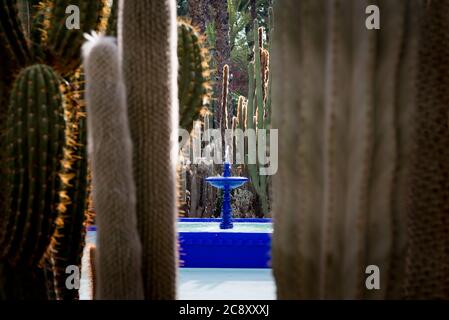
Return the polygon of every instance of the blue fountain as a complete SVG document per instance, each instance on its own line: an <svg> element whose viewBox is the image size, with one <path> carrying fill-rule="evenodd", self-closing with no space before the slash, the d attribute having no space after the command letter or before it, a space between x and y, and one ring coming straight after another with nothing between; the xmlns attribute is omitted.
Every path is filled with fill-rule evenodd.
<svg viewBox="0 0 449 320"><path fill-rule="evenodd" d="M231 198L230 191L241 186L249 180L245 177L231 177L231 165L229 159L229 154L227 148L225 154L225 159L223 176L218 176L210 177L206 178L206 181L213 186L219 189L223 189L223 201L222 205L221 218L220 229L233 229L232 215Z"/></svg>
<svg viewBox="0 0 449 320"><path fill-rule="evenodd" d="M221 268L247 268L251 269L270 268L270 254L272 227L271 219L261 218L232 218L231 199L230 190L241 186L249 180L245 177L232 177L228 151L226 152L223 176L207 177L206 181L215 187L224 190L221 219L209 218L180 218L177 226L179 234L179 252L182 263L182 268ZM89 227L87 241L95 244L96 234L96 227Z"/></svg>

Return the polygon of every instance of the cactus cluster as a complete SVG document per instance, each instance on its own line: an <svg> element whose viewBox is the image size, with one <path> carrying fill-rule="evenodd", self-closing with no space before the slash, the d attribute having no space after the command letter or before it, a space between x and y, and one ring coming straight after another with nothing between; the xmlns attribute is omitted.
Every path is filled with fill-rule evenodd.
<svg viewBox="0 0 449 320"><path fill-rule="evenodd" d="M8 104L8 110L4 108L0 120L2 168L0 172L2 208L0 220L0 263L1 267L0 286L6 289L1 292L1 298L77 299L77 290L65 290L65 269L67 265L79 265L81 252L84 245L84 219L87 169L86 162L86 132L84 108L82 100L83 82L79 69L81 61L80 47L83 41L83 33L91 30L104 31L110 14L109 1L82 1L48 0L39 1L1 0L0 5L0 51L2 76L0 90L2 107ZM70 5L79 5L81 29L67 29L65 23L67 17L66 8ZM34 296L10 288L25 288L34 286L45 290L29 290L39 296ZM21 273L15 278L8 273ZM8 285L11 279L19 282Z"/></svg>
<svg viewBox="0 0 449 320"><path fill-rule="evenodd" d="M255 52L253 60L249 63L248 70L248 76L249 80L248 89L248 97L239 96L237 110L237 114L233 119L233 128L237 128L242 130L253 129L257 130L270 129L271 125L271 85L270 56L269 45L268 49L264 48L264 28L258 26L257 20L254 21L254 52ZM264 215L268 214L270 210L269 205L269 176L260 174L261 163L258 157L258 163L254 164L248 163L248 156L245 154L245 167L250 177L252 186L256 192L260 206L260 213ZM273 30L273 13L271 7L269 11L270 23L270 28L269 33L271 34ZM259 135L256 135L256 145L266 142L259 140ZM267 38L272 39L271 35Z"/></svg>
<svg viewBox="0 0 449 320"><path fill-rule="evenodd" d="M87 83L86 98L87 104L93 183L93 200L95 204L98 239L96 258L96 297L100 299L172 299L176 297L176 270L178 265L175 224L177 214L176 195L176 160L173 153L177 146L177 124L190 131L194 121L203 115L209 99L209 83L208 56L200 33L185 21L176 22L174 2L170 1L122 1L112 8L112 16L118 15L118 46L109 38L90 37L84 48ZM145 19L136 19L143 11L146 15ZM175 45L178 39L178 60ZM178 99L181 105L178 111ZM111 177L110 172L117 173Z"/></svg>

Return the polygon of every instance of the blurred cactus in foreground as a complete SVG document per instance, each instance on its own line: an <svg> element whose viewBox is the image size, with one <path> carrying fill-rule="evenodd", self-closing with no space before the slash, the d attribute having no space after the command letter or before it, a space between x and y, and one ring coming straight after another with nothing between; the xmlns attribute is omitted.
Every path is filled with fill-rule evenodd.
<svg viewBox="0 0 449 320"><path fill-rule="evenodd" d="M273 114L273 127L279 128L279 170L274 179L274 230L272 246L272 262L279 299L321 298L330 299L449 298L449 261L448 214L449 138L447 117L449 109L448 46L447 27L449 23L449 0L424 3L420 1L376 1L382 13L380 30L365 29L365 11L368 1L278 0L275 7L276 19L273 49L273 103L278 111ZM366 271L371 264L379 268L379 290L368 290L366 283L372 281Z"/></svg>
<svg viewBox="0 0 449 320"><path fill-rule="evenodd" d="M133 146L133 166L137 203L136 207L138 231L142 245L142 271L145 299L174 299L176 295L177 266L176 229L177 206L176 189L176 166L178 146L178 107L177 84L178 62L176 52L177 31L176 18L176 3L170 0L146 1L127 1L121 0L119 4L118 39L119 51L123 53L123 71L127 97L129 124ZM135 19L145 12L145 19Z"/></svg>
<svg viewBox="0 0 449 320"><path fill-rule="evenodd" d="M126 95L117 47L113 38L101 37L93 37L83 46L84 56L84 65L86 72L86 98L89 132L91 139L89 143L93 174L93 198L96 209L97 238L96 269L96 299L143 299L143 289L141 265L142 253L140 240L137 232L136 201L135 189L132 166L132 146L128 124L126 101Z"/></svg>

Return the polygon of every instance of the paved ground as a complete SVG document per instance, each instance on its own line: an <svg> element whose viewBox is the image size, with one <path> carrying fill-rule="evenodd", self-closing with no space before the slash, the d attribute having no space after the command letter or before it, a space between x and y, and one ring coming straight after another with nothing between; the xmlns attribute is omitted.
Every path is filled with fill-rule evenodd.
<svg viewBox="0 0 449 320"><path fill-rule="evenodd" d="M179 281L178 298L182 300L249 300L253 299L258 300L268 300L275 299L275 287L271 272L271 269L207 269L181 268L179 271ZM84 259L80 292L80 299L85 300L92 300L91 293L88 265L86 259Z"/></svg>
<svg viewBox="0 0 449 320"><path fill-rule="evenodd" d="M271 269L207 269L181 268L179 278L179 299L184 300L221 300L219 299L228 300L232 299L241 300L248 300L252 299L261 300L270 300L275 299L275 287L271 272Z"/></svg>
<svg viewBox="0 0 449 320"><path fill-rule="evenodd" d="M182 300L229 300L233 299L238 300L248 300L252 299L259 300L266 300L275 299L275 286L271 271L271 269L210 269L188 268L179 268L179 279L178 298ZM83 256L82 267L82 275L80 293L80 299L87 300L92 299L91 292L90 270L88 260L87 247L95 241L94 233L89 233L87 239L87 245Z"/></svg>

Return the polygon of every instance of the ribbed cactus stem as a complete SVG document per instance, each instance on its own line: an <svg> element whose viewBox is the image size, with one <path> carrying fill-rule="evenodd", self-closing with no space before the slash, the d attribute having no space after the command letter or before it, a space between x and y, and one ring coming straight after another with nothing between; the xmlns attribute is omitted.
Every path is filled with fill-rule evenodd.
<svg viewBox="0 0 449 320"><path fill-rule="evenodd" d="M249 81L248 88L248 99L245 108L245 129L256 129L257 133L259 129L269 129L268 111L266 103L270 94L268 81L269 77L269 56L268 51L263 48L263 39L264 29L258 26L257 19L254 22L254 53L255 53L253 61L249 63L248 72ZM259 214L265 215L269 212L268 193L268 177L260 174L260 163L249 163L247 155L245 161L251 180L251 182L258 196L258 201L260 204ZM260 139L256 133L256 146L250 146L258 149L260 144L265 144L264 139Z"/></svg>
<svg viewBox="0 0 449 320"><path fill-rule="evenodd" d="M65 132L66 142L63 151L62 167L59 173L61 184L59 192L59 200L57 205L58 215L56 221L56 228L45 258L53 265L56 298L60 300L75 300L79 298L78 291L66 288L66 268L71 265L81 266L81 257L84 246L85 228L84 224L87 205L87 135L86 112L84 102L84 77L80 69L71 78L69 83L61 85L63 96L64 115L66 120Z"/></svg>
<svg viewBox="0 0 449 320"><path fill-rule="evenodd" d="M80 0L56 0L51 5L51 9L47 18L47 22L43 30L47 39L45 45L48 49L50 62L61 74L65 75L78 67L81 62L81 46L84 40L83 34L95 30L101 31L101 29L105 29L104 25L107 20L107 16L111 11L104 7L109 5L107 0L84 1ZM80 16L80 28L68 29L66 25L67 19L66 8L70 5L75 5L79 8ZM50 8L43 8L48 10Z"/></svg>
<svg viewBox="0 0 449 320"><path fill-rule="evenodd" d="M101 37L92 39L84 45L84 64L86 75L86 97L89 134L91 138L90 144L93 181L93 198L96 210L97 240L97 280L96 299L143 299L143 287L141 271L142 250L140 240L137 232L136 199L132 167L132 144L129 129L126 104L126 95L117 48L112 38Z"/></svg>
<svg viewBox="0 0 449 320"><path fill-rule="evenodd" d="M31 59L30 50L29 52L28 44L24 35L24 30L19 18L18 4L18 0L0 0L0 48L6 51L9 60L2 63L12 62L15 67L24 67Z"/></svg>
<svg viewBox="0 0 449 320"><path fill-rule="evenodd" d="M415 100L411 93L415 87L416 78L413 73L406 75L416 64L417 15L422 9L418 1L380 1L379 5L383 8L382 29L376 31L352 27L365 24L364 10L368 2L352 1L279 0L276 4L276 25L274 30L273 59L273 91L276 110L273 114L273 127L283 131L279 138L279 170L274 179L274 229L272 247L272 261L279 299L317 298L332 299L375 299L403 297L401 274L405 272L403 261L405 256L404 229L406 222L408 182L407 177L411 169L412 133L416 115ZM364 273L370 265L379 267L380 289L369 290L365 282L370 274Z"/></svg>
<svg viewBox="0 0 449 320"><path fill-rule="evenodd" d="M44 272L39 263L45 252L53 233L56 216L56 205L58 198L59 179L58 174L63 153L61 148L64 144L64 122L61 95L59 88L59 78L50 67L42 65L32 65L19 73L14 84L9 104L5 142L8 169L6 182L8 191L5 207L0 223L0 257L1 261L0 294L4 299L46 299L50 297L45 291L41 291L45 286Z"/></svg>
<svg viewBox="0 0 449 320"><path fill-rule="evenodd" d="M255 127L253 119L255 112L254 99L255 101L255 69L254 71L255 66L253 61L249 63L248 68L248 77L249 81L248 86L247 112L247 128L250 129L254 129Z"/></svg>
<svg viewBox="0 0 449 320"><path fill-rule="evenodd" d="M177 34L175 1L168 0L136 1L127 1L121 0L119 4L119 49L123 54L123 64L124 76L127 93L128 113L133 147L133 161L134 177L136 185L138 229L143 248L142 267L145 299L174 299L176 295L177 262L176 231L176 156L178 151L177 140L178 113L177 80L178 63L176 53ZM135 19L143 14L146 16L141 19Z"/></svg>
<svg viewBox="0 0 449 320"><path fill-rule="evenodd" d="M237 108L237 126L239 129L246 130L247 107L247 103L245 97L241 96L239 96Z"/></svg>
<svg viewBox="0 0 449 320"><path fill-rule="evenodd" d="M112 36L116 37L117 36L117 32L118 12L118 5L119 1L117 0L113 0L112 7L109 9L111 10L109 15L107 31L106 33L108 36Z"/></svg>
<svg viewBox="0 0 449 320"><path fill-rule="evenodd" d="M223 125L224 125L223 129L228 129L229 127L229 122L228 107L227 109L228 103L229 82L229 67L226 63L223 67L222 74L223 74L222 79L222 91L220 107L221 106L222 113L224 116L224 121Z"/></svg>
<svg viewBox="0 0 449 320"><path fill-rule="evenodd" d="M178 90L180 127L190 132L192 129L193 121L198 120L202 111L208 106L210 97L211 88L209 82L209 76L210 72L208 64L210 58L204 43L204 37L196 28L184 21L178 21L178 51L177 49L179 63L178 80L179 92Z"/></svg>
<svg viewBox="0 0 449 320"><path fill-rule="evenodd" d="M34 65L23 70L16 80L11 94L7 125L7 149L9 169L9 202L7 215L4 235L0 242L0 255L15 264L19 263L33 266L37 265L43 254L53 232L56 209L54 205L57 201L59 182L58 174L64 141L64 123L58 78L51 68L43 65Z"/></svg>

